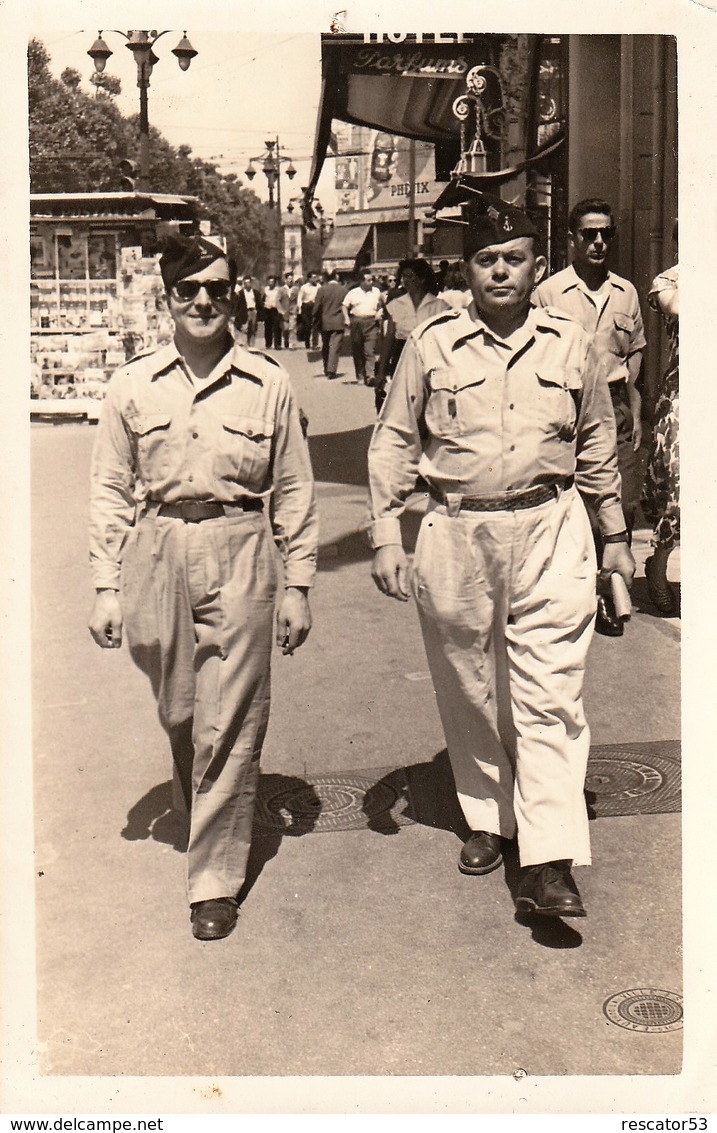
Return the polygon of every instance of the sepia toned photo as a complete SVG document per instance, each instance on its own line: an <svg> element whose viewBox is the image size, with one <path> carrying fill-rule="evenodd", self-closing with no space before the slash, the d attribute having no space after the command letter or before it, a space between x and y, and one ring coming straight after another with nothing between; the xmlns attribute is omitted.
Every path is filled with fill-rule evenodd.
<svg viewBox="0 0 717 1133"><path fill-rule="evenodd" d="M683 691L679 349L680 253L685 221L681 32L667 22L608 21L604 30L552 20L505 32L467 9L449 31L384 32L349 10L274 27L167 14L155 30L116 30L69 7L65 25L40 8L22 29L27 59L27 359L17 371L29 458L28 786L34 956L27 950L33 1100L16 1087L11 1112L131 1112L101 1083L128 1083L137 1111L190 1113L217 1112L344 1112L341 1080L375 1082L388 1111L413 1112L430 1081L461 1080L455 1112L647 1112L650 1087L678 1090L701 1031L686 1009L694 870L682 813L682 753L692 733ZM270 1101L273 1081L296 1084L283 1103Z"/></svg>

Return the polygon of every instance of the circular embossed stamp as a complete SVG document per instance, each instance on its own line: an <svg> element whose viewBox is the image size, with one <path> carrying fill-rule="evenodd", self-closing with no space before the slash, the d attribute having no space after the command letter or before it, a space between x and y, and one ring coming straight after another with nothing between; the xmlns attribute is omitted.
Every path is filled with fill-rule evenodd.
<svg viewBox="0 0 717 1133"><path fill-rule="evenodd" d="M619 992L607 999L603 1005L604 1014L613 1023L627 1030L645 1033L663 1033L681 1029L683 1025L683 1003L680 994L660 989L648 988L638 988Z"/></svg>

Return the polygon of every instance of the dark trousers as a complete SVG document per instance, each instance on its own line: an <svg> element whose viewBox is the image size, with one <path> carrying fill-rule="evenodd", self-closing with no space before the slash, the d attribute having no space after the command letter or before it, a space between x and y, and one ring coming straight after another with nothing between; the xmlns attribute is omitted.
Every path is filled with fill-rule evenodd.
<svg viewBox="0 0 717 1133"><path fill-rule="evenodd" d="M265 308L264 313L265 344L267 349L273 348L278 349L282 349L282 318L280 312L274 308Z"/></svg>
<svg viewBox="0 0 717 1133"><path fill-rule="evenodd" d="M314 303L305 303L302 308L301 312L300 321L299 335L307 350L312 347L316 349L318 342L318 333L317 328L313 326L313 315Z"/></svg>
<svg viewBox="0 0 717 1133"><path fill-rule="evenodd" d="M247 310L247 321L244 328L246 332L247 342L247 346L252 346L256 335L258 318L258 313L256 309Z"/></svg>
<svg viewBox="0 0 717 1133"><path fill-rule="evenodd" d="M324 373L328 376L335 377L337 372L339 355L344 332L343 330L330 330L326 331L322 330L321 334L322 346L322 356L324 369Z"/></svg>
<svg viewBox="0 0 717 1133"><path fill-rule="evenodd" d="M375 358L380 326L374 317L360 317L352 316L350 322L350 332L352 351L356 377L360 381L373 380L375 365Z"/></svg>

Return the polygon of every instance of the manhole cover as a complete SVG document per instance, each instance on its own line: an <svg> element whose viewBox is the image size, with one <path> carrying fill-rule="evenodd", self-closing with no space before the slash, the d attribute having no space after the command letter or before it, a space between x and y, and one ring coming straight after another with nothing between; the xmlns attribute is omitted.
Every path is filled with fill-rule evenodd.
<svg viewBox="0 0 717 1133"><path fill-rule="evenodd" d="M642 1033L661 1033L682 1029L683 1012L682 997L674 992L648 988L624 990L612 996L604 1002L603 1009L604 1013L609 1020L622 1028Z"/></svg>
<svg viewBox="0 0 717 1133"><path fill-rule="evenodd" d="M680 806L680 779L679 744L655 744L617 745L611 748L602 746L592 749L589 760L585 787L588 801L597 817L636 814L679 812Z"/></svg>
<svg viewBox="0 0 717 1133"><path fill-rule="evenodd" d="M380 829L393 826L412 824L414 820L401 813L407 804L405 780L394 771L384 779L377 780L371 777L352 774L313 777L296 785L260 786L255 813L255 827L269 833L300 834L312 832L345 831L370 827Z"/></svg>

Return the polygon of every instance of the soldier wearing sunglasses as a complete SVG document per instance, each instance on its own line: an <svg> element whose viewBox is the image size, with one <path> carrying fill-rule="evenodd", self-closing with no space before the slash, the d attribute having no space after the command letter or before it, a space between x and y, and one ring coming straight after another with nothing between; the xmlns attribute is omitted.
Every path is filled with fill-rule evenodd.
<svg viewBox="0 0 717 1133"><path fill-rule="evenodd" d="M542 307L555 307L570 315L591 335L602 379L608 383L616 423L618 464L622 485L622 505L628 533L632 532L640 491L637 455L641 442L641 396L636 386L646 341L637 292L631 283L608 269L609 248L616 234L611 206L602 199L585 199L575 205L569 216L569 237L573 264L540 283L533 294L533 302ZM623 630L622 624L600 601L596 624L597 631L608 636L619 636ZM599 557L602 552L600 537L594 524Z"/></svg>
<svg viewBox="0 0 717 1133"><path fill-rule="evenodd" d="M132 658L150 679L174 761L175 807L188 815L187 880L193 935L200 940L216 940L231 933L237 920L237 896L245 879L261 750L268 720L272 626L281 651L289 655L304 642L312 625L307 595L315 574L317 524L312 471L287 373L270 357L237 344L228 331L234 315L235 262L204 237L173 238L161 258L160 267L175 331L173 342L130 360L109 382L93 453L90 502L92 575L97 595L88 628L100 648L119 648L125 629ZM277 577L273 541L283 556L283 589L274 620Z"/></svg>

